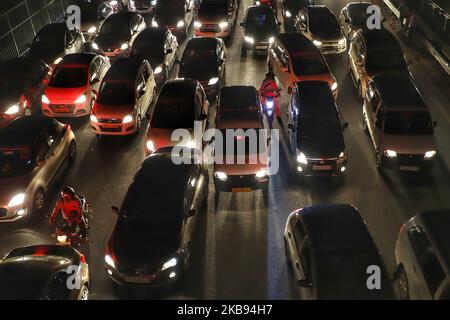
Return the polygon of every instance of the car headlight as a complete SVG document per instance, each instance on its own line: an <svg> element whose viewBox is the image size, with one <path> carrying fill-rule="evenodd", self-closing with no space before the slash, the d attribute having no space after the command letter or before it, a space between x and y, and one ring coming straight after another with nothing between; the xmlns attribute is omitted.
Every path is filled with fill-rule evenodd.
<svg viewBox="0 0 450 320"><path fill-rule="evenodd" d="M23 193L19 193L12 197L8 204L8 207L12 208L23 204L25 200L25 194Z"/></svg>
<svg viewBox="0 0 450 320"><path fill-rule="evenodd" d="M162 72L162 68L163 67L159 66L155 68L154 73L156 75L161 73Z"/></svg>
<svg viewBox="0 0 450 320"><path fill-rule="evenodd" d="M42 103L49 104L50 104L50 102L48 98L47 98L45 94L43 94L41 99Z"/></svg>
<svg viewBox="0 0 450 320"><path fill-rule="evenodd" d="M269 172L268 173L268 169L264 169L262 170L261 170L257 172L256 172L255 176L257 177L255 178L263 178L267 176L268 176Z"/></svg>
<svg viewBox="0 0 450 320"><path fill-rule="evenodd" d="M163 271L168 269L171 268L175 267L178 263L178 262L177 258L172 258L163 265L161 270Z"/></svg>
<svg viewBox="0 0 450 320"><path fill-rule="evenodd" d="M63 58L61 57L59 57L55 59L53 63L53 64L57 65L58 64L62 61Z"/></svg>
<svg viewBox="0 0 450 320"><path fill-rule="evenodd" d="M156 150L155 146L152 140L148 140L146 144L146 148L151 152L155 152Z"/></svg>
<svg viewBox="0 0 450 320"><path fill-rule="evenodd" d="M331 90L334 91L338 88L338 85L336 81L334 81L331 87Z"/></svg>
<svg viewBox="0 0 450 320"><path fill-rule="evenodd" d="M286 10L285 12L285 16L288 18L292 17L292 13L291 15L290 11Z"/></svg>
<svg viewBox="0 0 450 320"><path fill-rule="evenodd" d="M345 38L341 38L343 39L339 40L338 44L341 45L343 45L345 42L346 41Z"/></svg>
<svg viewBox="0 0 450 320"><path fill-rule="evenodd" d="M123 43L120 48L120 50L122 50L123 51L128 49L129 47L128 43Z"/></svg>
<svg viewBox="0 0 450 320"><path fill-rule="evenodd" d="M92 48L95 50L99 50L99 46L94 42L92 44Z"/></svg>
<svg viewBox="0 0 450 320"><path fill-rule="evenodd" d="M208 85L214 85L218 82L219 78L217 77L213 77L215 78L211 78L208 83Z"/></svg>
<svg viewBox="0 0 450 320"><path fill-rule="evenodd" d="M434 157L435 157L437 152L435 151L429 151L425 153L424 158L429 159L433 158Z"/></svg>
<svg viewBox="0 0 450 320"><path fill-rule="evenodd" d="M131 123L133 121L133 117L132 115L128 115L124 117L122 123L125 124Z"/></svg>
<svg viewBox="0 0 450 320"><path fill-rule="evenodd" d="M12 115L17 114L20 110L19 105L17 104L10 106L5 112L6 115Z"/></svg>
<svg viewBox="0 0 450 320"><path fill-rule="evenodd" d="M185 23L183 22L185 21L180 20L177 24L177 28L179 28L183 27Z"/></svg>
<svg viewBox="0 0 450 320"><path fill-rule="evenodd" d="M398 156L397 155L396 151L390 150L385 150L384 153L384 155L390 158L394 158Z"/></svg>
<svg viewBox="0 0 450 320"><path fill-rule="evenodd" d="M87 100L86 95L84 94L80 96L75 100L75 104L82 104L86 102Z"/></svg>
<svg viewBox="0 0 450 320"><path fill-rule="evenodd" d="M106 264L111 267L115 269L115 263L113 258L109 255L105 255L105 258L104 259Z"/></svg>
<svg viewBox="0 0 450 320"><path fill-rule="evenodd" d="M153 27L158 27L158 23L154 20L152 20L152 23L151 23Z"/></svg>
<svg viewBox="0 0 450 320"><path fill-rule="evenodd" d="M90 117L90 121L98 123L98 120L95 115L91 115Z"/></svg>
<svg viewBox="0 0 450 320"><path fill-rule="evenodd" d="M214 174L217 179L218 177L218 179L223 181L227 180L227 174L223 172L215 172Z"/></svg>
<svg viewBox="0 0 450 320"><path fill-rule="evenodd" d="M95 34L97 32L97 28L94 26L93 26L89 28L87 32L87 33L91 34Z"/></svg>
<svg viewBox="0 0 450 320"><path fill-rule="evenodd" d="M255 4L258 6L261 4L260 1L256 1Z"/></svg>
<svg viewBox="0 0 450 320"><path fill-rule="evenodd" d="M304 165L308 164L307 158L303 152L299 152L297 156L297 162L301 164L306 164Z"/></svg>
<svg viewBox="0 0 450 320"><path fill-rule="evenodd" d="M245 36L244 39L246 42L253 44L254 43L254 39L251 37Z"/></svg>
<svg viewBox="0 0 450 320"><path fill-rule="evenodd" d="M346 159L344 152L341 152L338 158L337 162L340 164L342 164Z"/></svg>
<svg viewBox="0 0 450 320"><path fill-rule="evenodd" d="M220 28L222 29L226 29L228 26L228 22L224 21L225 22L221 22L219 25Z"/></svg>
<svg viewBox="0 0 450 320"><path fill-rule="evenodd" d="M274 37L270 37L268 41L270 45L271 44L274 42L275 38Z"/></svg>
<svg viewBox="0 0 450 320"><path fill-rule="evenodd" d="M202 26L201 22L197 21L194 22L194 27L199 28Z"/></svg>
<svg viewBox="0 0 450 320"><path fill-rule="evenodd" d="M317 40L313 40L313 44L319 47L322 45L322 42Z"/></svg>

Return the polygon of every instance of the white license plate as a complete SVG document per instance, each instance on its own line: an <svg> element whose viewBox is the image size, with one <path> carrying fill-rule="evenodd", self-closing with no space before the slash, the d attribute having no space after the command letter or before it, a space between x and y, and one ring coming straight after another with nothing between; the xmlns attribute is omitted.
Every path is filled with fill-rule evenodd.
<svg viewBox="0 0 450 320"><path fill-rule="evenodd" d="M147 284L151 282L152 278L142 277L126 277L125 280L128 284L129 283Z"/></svg>
<svg viewBox="0 0 450 320"><path fill-rule="evenodd" d="M256 46L255 48L258 50L266 50L267 48L267 46Z"/></svg>
<svg viewBox="0 0 450 320"><path fill-rule="evenodd" d="M400 166L399 169L403 171L411 171L415 172L419 171L419 167L417 166Z"/></svg>
<svg viewBox="0 0 450 320"><path fill-rule="evenodd" d="M322 171L327 171L332 170L332 166L330 165L314 165L313 168L313 170Z"/></svg>

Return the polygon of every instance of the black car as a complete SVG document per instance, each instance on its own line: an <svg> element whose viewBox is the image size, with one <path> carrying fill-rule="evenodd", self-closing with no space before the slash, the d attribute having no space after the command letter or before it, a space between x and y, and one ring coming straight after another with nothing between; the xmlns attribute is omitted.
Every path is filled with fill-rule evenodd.
<svg viewBox="0 0 450 320"><path fill-rule="evenodd" d="M345 36L349 39L353 36L356 31L363 29L367 27L367 22L369 18L373 14L372 12L368 13L367 11L369 7L373 6L373 4L369 2L351 2L342 9L340 15L340 24L343 32ZM385 21L382 17L380 22Z"/></svg>
<svg viewBox="0 0 450 320"><path fill-rule="evenodd" d="M163 1L158 1L155 9L155 13L152 22L152 27L167 27L171 32L175 34L181 38L187 37L189 28L194 18L195 13L194 6L194 1L188 0L165 0Z"/></svg>
<svg viewBox="0 0 450 320"><path fill-rule="evenodd" d="M81 9L81 24L80 28L84 36L87 41L91 41L97 34L100 29L103 22L109 16L115 12L113 8L108 1L102 0L78 0L74 3Z"/></svg>
<svg viewBox="0 0 450 320"><path fill-rule="evenodd" d="M219 37L229 39L233 31L238 14L239 6L237 2L233 0L204 0L202 3L198 11L196 19L194 23L194 32L195 36Z"/></svg>
<svg viewBox="0 0 450 320"><path fill-rule="evenodd" d="M182 57L179 70L178 77L183 78L192 78L197 80L201 83L209 98L213 100L216 98L220 89L225 83L225 75L226 48L223 40L216 38L199 37L190 39L187 44Z"/></svg>
<svg viewBox="0 0 450 320"><path fill-rule="evenodd" d="M340 115L331 90L327 82L321 81L301 81L295 86L290 100L288 114L288 123L289 137L292 153L295 172L297 172L302 175L337 175L343 173L346 169L346 164L345 145L343 135L343 128L347 127L347 124L341 125Z"/></svg>
<svg viewBox="0 0 450 320"><path fill-rule="evenodd" d="M0 300L88 300L89 296L89 269L84 256L76 250L68 246L50 245L38 245L14 249L0 261Z"/></svg>
<svg viewBox="0 0 450 320"><path fill-rule="evenodd" d="M131 49L130 55L137 56L147 60L150 64L153 70L157 84L160 88L169 78L169 73L174 64L177 59L178 46L178 42L175 36L166 28L147 28L140 33L136 38Z"/></svg>
<svg viewBox="0 0 450 320"><path fill-rule="evenodd" d="M31 115L33 112L33 107L35 103L40 101L40 95L43 82L48 81L51 68L41 60L29 57L23 57L10 60L0 65L0 128L4 127L16 118L22 115Z"/></svg>
<svg viewBox="0 0 450 320"><path fill-rule="evenodd" d="M29 56L30 56L36 59L42 59L43 61L51 66L58 64L65 55L71 53L79 53L84 51L85 47L85 40L83 35L80 30L75 29L69 30L66 23L52 23L43 27L36 35L33 41L30 45Z"/></svg>
<svg viewBox="0 0 450 320"><path fill-rule="evenodd" d="M176 165L172 159L172 148L166 148L154 154L146 159L135 176L130 186L120 209L113 206L113 212L117 214L118 218L107 245L105 259L105 266L108 273L115 283L121 285L158 287L172 284L178 280L188 268L191 254L191 245L197 216L203 211L208 195L208 173L207 168L195 163L194 158L186 157L178 158L186 164Z"/></svg>
<svg viewBox="0 0 450 320"><path fill-rule="evenodd" d="M255 6L257 5L248 7L245 13L244 19L242 23L244 40L243 39L241 50L241 56L245 57L247 54L247 50L252 50L256 52L262 52L266 53L269 46L275 39L279 32L278 28L279 25L272 9L268 6L263 5Z"/></svg>
<svg viewBox="0 0 450 320"><path fill-rule="evenodd" d="M281 0L280 4L282 13L281 15L283 20L283 24L286 32L291 32L295 31L295 18L300 10L309 5L314 5L316 0Z"/></svg>
<svg viewBox="0 0 450 320"><path fill-rule="evenodd" d="M346 204L309 206L295 211L289 215L284 234L285 247L289 268L294 276L300 289L301 299L360 299L364 300L381 299L394 299L395 295L382 258L376 245L364 221L356 208ZM371 279L380 278L376 281Z"/></svg>
<svg viewBox="0 0 450 320"><path fill-rule="evenodd" d="M131 12L125 12L125 11L110 15L104 22L98 34L95 38L92 44L92 49L102 53L110 58L117 58L128 54L132 46L133 42L139 33L147 27L144 19L141 15Z"/></svg>

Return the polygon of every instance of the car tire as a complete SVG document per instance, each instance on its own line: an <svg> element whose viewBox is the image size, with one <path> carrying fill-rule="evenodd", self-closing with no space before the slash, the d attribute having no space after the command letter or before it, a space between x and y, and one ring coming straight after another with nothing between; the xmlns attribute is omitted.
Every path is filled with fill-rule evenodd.
<svg viewBox="0 0 450 320"><path fill-rule="evenodd" d="M409 288L407 276L403 266L399 266L398 273L398 280L397 278L399 296L400 300L409 300Z"/></svg>
<svg viewBox="0 0 450 320"><path fill-rule="evenodd" d="M38 188L35 193L33 197L33 212L40 213L42 212L45 206L45 192L43 188Z"/></svg>
<svg viewBox="0 0 450 320"><path fill-rule="evenodd" d="M74 140L70 142L68 150L67 160L70 165L74 163L76 159L77 154L77 150L76 143Z"/></svg>
<svg viewBox="0 0 450 320"><path fill-rule="evenodd" d="M245 57L243 58L247 57L247 50L244 45L242 45L241 50L241 57Z"/></svg>
<svg viewBox="0 0 450 320"><path fill-rule="evenodd" d="M88 285L84 284L80 290L80 293L78 299L79 300L89 300L89 289Z"/></svg>

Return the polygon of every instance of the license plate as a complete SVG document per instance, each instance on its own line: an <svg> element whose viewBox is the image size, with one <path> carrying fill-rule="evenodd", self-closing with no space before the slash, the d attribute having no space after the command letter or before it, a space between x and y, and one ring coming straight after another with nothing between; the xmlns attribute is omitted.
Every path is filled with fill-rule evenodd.
<svg viewBox="0 0 450 320"><path fill-rule="evenodd" d="M332 170L332 166L330 165L314 165L313 168L313 170L321 171L325 171Z"/></svg>
<svg viewBox="0 0 450 320"><path fill-rule="evenodd" d="M55 112L62 113L66 113L70 112L69 108L68 108L64 106L58 106L55 108Z"/></svg>
<svg viewBox="0 0 450 320"><path fill-rule="evenodd" d="M146 284L150 283L153 278L154 277L126 277L125 280L127 283L131 283Z"/></svg>
<svg viewBox="0 0 450 320"><path fill-rule="evenodd" d="M267 46L256 46L255 48L258 50L266 50L267 48Z"/></svg>
<svg viewBox="0 0 450 320"><path fill-rule="evenodd" d="M111 129L113 128L116 129L114 128L119 128L119 127L118 125L110 124L101 124L102 126L103 127Z"/></svg>
<svg viewBox="0 0 450 320"><path fill-rule="evenodd" d="M251 192L251 188L232 188L232 192L236 193L243 192Z"/></svg>
<svg viewBox="0 0 450 320"><path fill-rule="evenodd" d="M411 171L415 172L419 171L419 167L417 166L400 166L399 169L403 171Z"/></svg>

